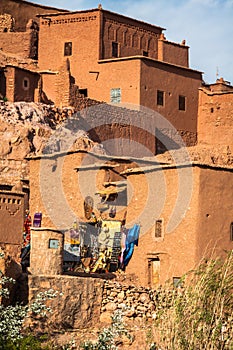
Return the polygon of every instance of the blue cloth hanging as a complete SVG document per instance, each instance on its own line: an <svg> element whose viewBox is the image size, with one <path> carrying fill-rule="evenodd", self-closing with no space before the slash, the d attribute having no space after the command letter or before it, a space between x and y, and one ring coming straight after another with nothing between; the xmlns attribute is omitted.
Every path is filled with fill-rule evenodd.
<svg viewBox="0 0 233 350"><path fill-rule="evenodd" d="M134 245L137 245L138 247L138 242L140 229L140 225L135 224L132 228L129 229L127 234L126 241L126 247L125 249L123 262L124 266L127 266L133 254L134 250Z"/></svg>

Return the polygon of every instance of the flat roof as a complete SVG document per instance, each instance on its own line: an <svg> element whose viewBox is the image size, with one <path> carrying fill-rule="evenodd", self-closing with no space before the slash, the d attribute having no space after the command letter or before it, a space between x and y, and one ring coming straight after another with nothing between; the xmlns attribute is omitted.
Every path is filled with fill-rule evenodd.
<svg viewBox="0 0 233 350"><path fill-rule="evenodd" d="M52 158L66 156L70 154L79 153L89 154L98 159L102 160L119 162L124 161L130 163L142 163L141 167L133 167L128 169L121 173L121 175L129 175L134 173L147 172L168 168L189 167L200 166L198 167L216 169L229 171L233 171L233 164L226 165L222 164L214 164L202 161L195 161L191 160L191 154L189 160L183 162L177 163L163 159L157 158L164 155L157 155L150 157L139 158L127 156L113 156L105 154L99 154L91 151L83 150L74 150L76 151L62 152L58 152L50 154L32 156L30 157L26 157L27 160L54 159ZM80 169L81 170L87 170L96 167L101 167L105 164L101 163L95 163L94 165L82 166L78 168L74 168L74 170ZM111 167L111 164L106 164L105 168L106 167ZM114 167L118 166L118 164L113 164Z"/></svg>
<svg viewBox="0 0 233 350"><path fill-rule="evenodd" d="M191 162L187 162L175 164L174 163L170 164L162 164L150 166L139 167L135 167L127 169L119 174L124 176L133 174L137 174L155 171L161 171L161 169L175 169L179 168L196 167L206 168L222 170L229 171L233 171L233 166L229 165L230 166L225 165L209 164L196 161L189 161Z"/></svg>
<svg viewBox="0 0 233 350"><path fill-rule="evenodd" d="M127 20L134 21L143 25L144 25L148 26L152 28L162 30L160 31L166 30L165 28L151 24L147 22L140 20L114 12L110 11L111 10L106 10L102 8L94 8L92 9L83 10L64 12L66 13L54 13L48 14L50 13L42 14L38 14L37 17L52 16L66 15L87 13L92 12L100 11L116 16L123 18Z"/></svg>
<svg viewBox="0 0 233 350"><path fill-rule="evenodd" d="M136 55L134 56L122 57L105 59L99 60L98 61L99 64L109 63L113 62L129 60L134 60L138 59L141 60L145 60L168 66L171 66L188 71L189 71L202 74L204 73L201 71L195 70L191 68L182 66L167 62L162 61L152 58L141 55Z"/></svg>
<svg viewBox="0 0 233 350"><path fill-rule="evenodd" d="M204 85L204 87L199 87L199 90L203 91L206 94L211 96L216 95L232 94L233 94L233 89L231 90L218 91L214 91L208 90L208 87L207 89Z"/></svg>
<svg viewBox="0 0 233 350"><path fill-rule="evenodd" d="M21 4L27 3L25 4L34 5L32 6L36 7L54 10L64 12L62 11L67 12L69 11L69 10L57 8L55 7L45 5L36 3L30 1L24 0L12 0L17 3L23 3Z"/></svg>

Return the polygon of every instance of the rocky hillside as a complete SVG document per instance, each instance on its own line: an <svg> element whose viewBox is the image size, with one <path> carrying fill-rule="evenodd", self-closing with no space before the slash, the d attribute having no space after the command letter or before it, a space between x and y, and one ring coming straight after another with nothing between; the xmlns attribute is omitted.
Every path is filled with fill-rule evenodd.
<svg viewBox="0 0 233 350"><path fill-rule="evenodd" d="M61 109L56 107L43 104L21 102L13 103L1 101L0 104L0 180L2 184L13 184L21 179L27 179L28 175L28 163L25 158L42 153L44 148L50 145L50 152L61 151L65 149L64 141L72 137L73 145L71 150L82 149L91 150L94 148L95 152L104 152L101 146L92 141L84 130L77 128L77 123L75 128L69 127L69 123L73 118L74 111L73 107ZM56 143L50 144L55 134Z"/></svg>

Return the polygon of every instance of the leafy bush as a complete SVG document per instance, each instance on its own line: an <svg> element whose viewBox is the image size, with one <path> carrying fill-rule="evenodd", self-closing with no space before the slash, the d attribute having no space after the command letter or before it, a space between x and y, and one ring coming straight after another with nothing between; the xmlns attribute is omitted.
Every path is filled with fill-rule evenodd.
<svg viewBox="0 0 233 350"><path fill-rule="evenodd" d="M105 328L99 333L98 340L95 342L87 341L83 344L81 345L81 349L86 350L117 350L118 348L116 344L118 342L122 335L124 335L130 339L131 339L131 336L125 328L122 318L122 313L118 311L116 311L114 315L112 317L112 323L109 327Z"/></svg>
<svg viewBox="0 0 233 350"><path fill-rule="evenodd" d="M52 310L46 306L45 301L53 298L57 296L58 292L51 290L49 290L43 293L39 293L36 298L33 302L27 305L20 305L20 304L4 306L5 305L0 304L0 349L7 349L18 350L35 349L33 350L41 349L41 340L36 339L33 335L23 335L23 326L26 318L31 317L35 319L39 317L46 317L48 313ZM2 272L0 270L0 298L4 297L5 298L9 297L9 291L6 286L10 283L15 283L14 279L3 276ZM4 258L4 254L0 252L0 258Z"/></svg>

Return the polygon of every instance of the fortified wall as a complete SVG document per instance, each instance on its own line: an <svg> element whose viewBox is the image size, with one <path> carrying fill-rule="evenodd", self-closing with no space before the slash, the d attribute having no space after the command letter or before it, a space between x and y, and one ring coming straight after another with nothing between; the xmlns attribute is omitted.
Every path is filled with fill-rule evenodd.
<svg viewBox="0 0 233 350"><path fill-rule="evenodd" d="M13 54L18 56L22 58L26 58L37 59L38 55L38 25L30 19L26 26L25 31L21 32L14 32L14 26L10 27L10 23L4 23L9 16L6 14L0 15L0 22L2 22L2 26L0 28L0 49L5 52L9 54Z"/></svg>
<svg viewBox="0 0 233 350"><path fill-rule="evenodd" d="M199 90L199 100L198 123L198 144L205 146L206 145L214 147L219 146L229 146L229 152L232 151L233 143L232 135L233 121L232 115L233 105L233 88L229 82L223 81L225 79L221 78L217 79L216 83L204 86Z"/></svg>
<svg viewBox="0 0 233 350"><path fill-rule="evenodd" d="M36 4L35 3L22 0L1 0L0 5L0 14L10 14L14 19L14 30L18 32L18 31L21 32L25 31L26 24L28 23L29 19L33 19L34 21L38 21L37 14L41 14L62 12L67 12L67 10L59 9L52 7Z"/></svg>

